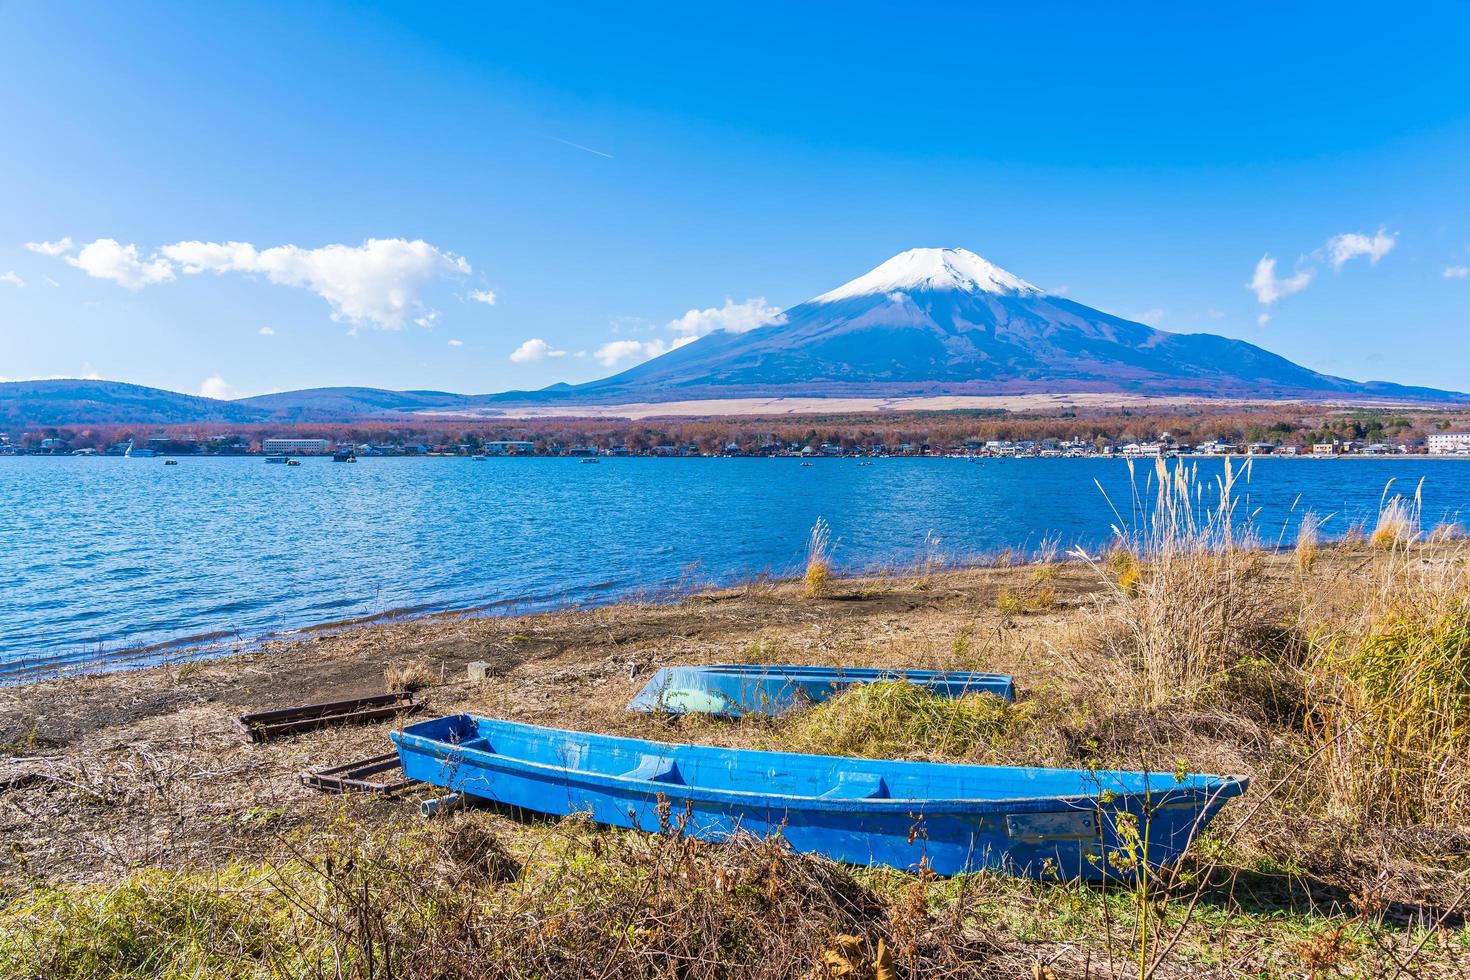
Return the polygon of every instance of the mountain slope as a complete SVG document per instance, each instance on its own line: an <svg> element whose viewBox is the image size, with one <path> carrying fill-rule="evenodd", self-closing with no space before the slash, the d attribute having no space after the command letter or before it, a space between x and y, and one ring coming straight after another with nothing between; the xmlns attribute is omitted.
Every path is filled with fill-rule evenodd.
<svg viewBox="0 0 1470 980"><path fill-rule="evenodd" d="M787 311L780 321L739 335L719 331L613 377L575 387L547 397L602 401L829 394L857 395L994 394L1037 392L1127 391L1146 394L1254 397L1390 397L1435 400L1458 397L1454 393L1375 382L1361 383L1315 372L1251 344L1214 335L1172 333L1121 318L1046 292L964 249L916 249L900 254L863 276Z"/></svg>
<svg viewBox="0 0 1470 980"><path fill-rule="evenodd" d="M216 400L121 382L59 379L0 383L0 426L51 426L73 424L145 424L160 425L210 422L245 423L262 420L267 416L263 411L235 402Z"/></svg>
<svg viewBox="0 0 1470 980"><path fill-rule="evenodd" d="M274 419L297 421L331 421L361 417L419 412L427 410L448 411L469 407L476 399L472 396L434 391L397 391L360 387L329 387L268 394L239 399L235 404L257 410Z"/></svg>

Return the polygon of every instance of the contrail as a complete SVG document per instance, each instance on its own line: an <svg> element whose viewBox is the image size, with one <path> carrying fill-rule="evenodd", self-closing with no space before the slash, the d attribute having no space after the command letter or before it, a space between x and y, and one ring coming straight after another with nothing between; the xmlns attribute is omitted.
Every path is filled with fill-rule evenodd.
<svg viewBox="0 0 1470 980"><path fill-rule="evenodd" d="M614 159L613 155L602 151L598 150L564 139L557 137L549 137L554 140L565 145L593 154L609 159Z"/></svg>

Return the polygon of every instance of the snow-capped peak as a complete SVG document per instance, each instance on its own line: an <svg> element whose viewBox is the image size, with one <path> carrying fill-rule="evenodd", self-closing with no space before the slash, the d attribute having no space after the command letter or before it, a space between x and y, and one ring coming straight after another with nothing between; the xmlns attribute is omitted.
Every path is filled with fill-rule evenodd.
<svg viewBox="0 0 1470 980"><path fill-rule="evenodd" d="M861 296L913 290L954 290L1008 295L1027 294L1040 295L1043 291L968 250L959 248L917 248L900 253L864 275L815 298L812 302L825 303Z"/></svg>

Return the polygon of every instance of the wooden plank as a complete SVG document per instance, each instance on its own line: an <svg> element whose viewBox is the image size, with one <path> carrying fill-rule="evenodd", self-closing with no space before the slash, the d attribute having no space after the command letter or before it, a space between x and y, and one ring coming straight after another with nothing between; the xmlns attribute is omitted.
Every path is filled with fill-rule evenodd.
<svg viewBox="0 0 1470 980"><path fill-rule="evenodd" d="M411 693L378 695L243 714L232 719L232 726L246 739L253 742L263 742L275 737L342 725L380 721L418 710L422 706Z"/></svg>

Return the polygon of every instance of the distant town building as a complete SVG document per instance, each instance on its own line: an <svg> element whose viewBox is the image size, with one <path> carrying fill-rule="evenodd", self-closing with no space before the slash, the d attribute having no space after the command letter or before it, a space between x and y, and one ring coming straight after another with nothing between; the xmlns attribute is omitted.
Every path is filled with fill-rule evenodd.
<svg viewBox="0 0 1470 980"><path fill-rule="evenodd" d="M1426 440L1427 452L1431 454L1451 454L1470 453L1470 432L1440 432L1427 435Z"/></svg>
<svg viewBox="0 0 1470 980"><path fill-rule="evenodd" d="M324 454L329 451L331 443L326 439L286 438L264 438L262 442L262 451L268 454L290 453L305 454Z"/></svg>
<svg viewBox="0 0 1470 980"><path fill-rule="evenodd" d="M497 440L485 442L483 446L485 453L492 455L524 455L531 454L534 450L535 445L533 441Z"/></svg>

